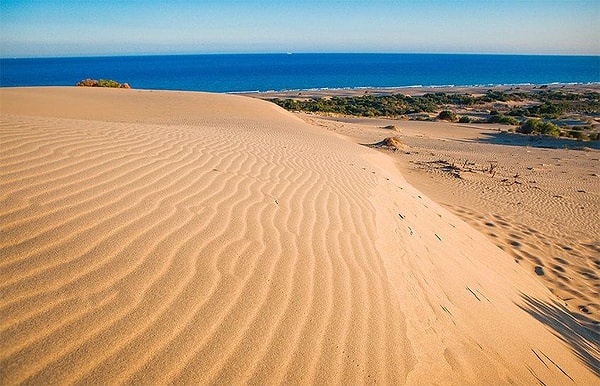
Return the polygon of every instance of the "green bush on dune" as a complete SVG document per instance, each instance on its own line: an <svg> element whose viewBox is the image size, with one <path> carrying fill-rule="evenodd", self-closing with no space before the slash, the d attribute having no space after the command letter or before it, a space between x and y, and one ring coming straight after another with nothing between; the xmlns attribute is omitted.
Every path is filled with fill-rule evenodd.
<svg viewBox="0 0 600 386"><path fill-rule="evenodd" d="M105 87L118 88L121 86L120 83L117 82L113 80L101 79L98 81L97 87Z"/></svg>
<svg viewBox="0 0 600 386"><path fill-rule="evenodd" d="M540 119L528 119L520 125L517 131L524 134L533 134L544 135L548 136L557 137L561 135L561 131L559 127L552 123L539 120Z"/></svg>
<svg viewBox="0 0 600 386"><path fill-rule="evenodd" d="M76 86L81 87L96 87L119 88L124 88L129 89L130 87L128 83L124 83L122 84L113 80L103 79L97 80L88 78L80 81L76 83Z"/></svg>
<svg viewBox="0 0 600 386"><path fill-rule="evenodd" d="M443 120L445 120L453 122L457 121L458 119L457 115L453 112L449 110L444 110L439 113L437 118Z"/></svg>
<svg viewBox="0 0 600 386"><path fill-rule="evenodd" d="M489 123L497 123L507 125L512 125L516 126L519 125L519 120L514 117L510 116L506 116L499 114L492 114L488 120Z"/></svg>

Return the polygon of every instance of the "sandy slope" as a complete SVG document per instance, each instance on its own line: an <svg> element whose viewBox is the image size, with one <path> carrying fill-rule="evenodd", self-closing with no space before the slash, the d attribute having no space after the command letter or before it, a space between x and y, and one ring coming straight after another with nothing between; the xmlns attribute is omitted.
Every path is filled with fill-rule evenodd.
<svg viewBox="0 0 600 386"><path fill-rule="evenodd" d="M2 383L227 383L443 383L598 384L597 347L580 334L572 318L559 306L551 293L516 265L488 239L407 184L388 157L310 125L267 102L232 96L191 93L65 88L0 89L1 122L0 367Z"/></svg>
<svg viewBox="0 0 600 386"><path fill-rule="evenodd" d="M571 313L583 324L599 333L600 329L600 203L600 150L598 142L584 142L562 139L545 139L500 133L507 126L476 125L379 119L318 117L311 115L301 115L305 120L350 137L360 143L373 143L391 135L399 137L403 144L401 151L387 153L400 165L407 180L430 197L447 208L485 235L500 248L508 252L516 262L542 282L567 305ZM385 129L392 124L396 130Z"/></svg>

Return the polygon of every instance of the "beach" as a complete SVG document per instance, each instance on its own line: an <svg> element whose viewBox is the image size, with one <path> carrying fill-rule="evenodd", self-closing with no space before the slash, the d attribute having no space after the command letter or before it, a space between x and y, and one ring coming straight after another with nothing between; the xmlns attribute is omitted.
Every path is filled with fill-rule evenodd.
<svg viewBox="0 0 600 386"><path fill-rule="evenodd" d="M314 98L349 97L365 95L372 95L381 96L399 94L411 96L423 95L429 93L444 93L461 94L482 95L489 91L502 92L529 92L542 90L547 91L580 92L578 93L593 92L598 92L600 86L596 83L588 84L547 84L543 85L525 84L490 85L474 86L422 86L400 87L362 87L313 89L238 93L241 95L262 98L260 99L280 98L284 99L289 98L300 100L304 100Z"/></svg>
<svg viewBox="0 0 600 386"><path fill-rule="evenodd" d="M599 151L593 148L547 149L486 126L330 117L290 113L269 102L243 96L190 92L61 87L0 89L1 130L0 135L0 368L2 384L204 384L279 383L308 384L600 384L598 277ZM397 135L404 145L396 151L364 146Z"/></svg>

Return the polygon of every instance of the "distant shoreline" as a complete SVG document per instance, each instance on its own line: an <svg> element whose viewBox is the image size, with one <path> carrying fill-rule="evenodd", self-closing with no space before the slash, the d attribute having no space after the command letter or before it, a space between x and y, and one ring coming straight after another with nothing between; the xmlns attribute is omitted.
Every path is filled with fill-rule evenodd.
<svg viewBox="0 0 600 386"><path fill-rule="evenodd" d="M372 95L386 95L401 94L413 96L422 95L428 93L437 93L441 92L446 93L485 94L488 90L501 91L518 91L528 92L540 90L561 90L575 92L600 92L600 82L593 82L591 83L561 83L539 84L516 84L494 85L466 85L462 86L448 85L437 86L435 85L423 86L419 85L411 86L389 87L364 87L342 88L325 88L303 89L272 91L262 91L228 92L230 94L256 97L260 99L281 98L306 99L339 96L337 97L356 96L367 94Z"/></svg>

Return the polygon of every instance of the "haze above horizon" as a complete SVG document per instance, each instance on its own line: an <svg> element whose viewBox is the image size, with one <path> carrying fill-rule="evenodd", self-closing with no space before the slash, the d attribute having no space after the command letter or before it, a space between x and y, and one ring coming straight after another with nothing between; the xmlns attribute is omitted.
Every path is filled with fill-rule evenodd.
<svg viewBox="0 0 600 386"><path fill-rule="evenodd" d="M101 1L61 1L3 0L0 4L0 57L89 56L104 55L235 53L315 52L375 52L538 54L583 55L600 55L600 2L593 0L558 1L554 0L446 1L307 1L301 2L283 1L180 1L166 2L154 0L123 2Z"/></svg>

